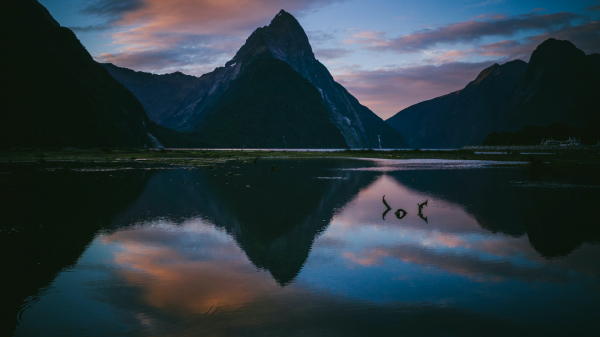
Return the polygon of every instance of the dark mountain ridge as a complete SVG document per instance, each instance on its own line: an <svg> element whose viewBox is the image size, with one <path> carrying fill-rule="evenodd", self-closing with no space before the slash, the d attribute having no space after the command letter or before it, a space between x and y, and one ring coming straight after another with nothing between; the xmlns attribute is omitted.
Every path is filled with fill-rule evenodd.
<svg viewBox="0 0 600 337"><path fill-rule="evenodd" d="M0 138L2 146L89 147L116 146L141 147L156 147L163 135L174 136L173 132L150 121L143 108L133 94L111 76L103 67L96 63L72 31L59 25L45 8L35 0L9 0L3 2L1 14L3 30L11 34L5 34L4 46L11 52L3 53L3 64L7 65L2 77L3 89L0 94L4 108L0 118Z"/></svg>
<svg viewBox="0 0 600 337"><path fill-rule="evenodd" d="M159 124L163 123L165 119L172 115L182 101L184 101L188 93L195 88L199 81L198 77L184 74L180 72L176 72L168 74L160 75L137 71L132 70L116 66L110 63L100 64L105 67L113 77L117 79L135 95L143 106L147 113L150 119Z"/></svg>
<svg viewBox="0 0 600 337"><path fill-rule="evenodd" d="M586 128L592 120L600 114L600 72L592 62L594 58L586 56L584 52L574 46L571 42L558 40L551 38L540 44L532 54L529 64L525 72L513 89L502 110L499 121L498 131L516 131L525 126L546 126L553 122L561 122L573 127Z"/></svg>
<svg viewBox="0 0 600 337"><path fill-rule="evenodd" d="M514 137L505 132L519 130L525 127L546 127L553 123L562 123L567 128L579 128L587 140L596 131L595 125L600 123L600 54L587 55L568 41L555 40L551 38L539 45L533 53L528 65L521 61L513 61L500 66L496 64L482 71L479 76L462 90L408 107L386 121L401 132L407 139L411 147L450 148L458 148L467 145L480 145L487 135L499 131L503 132L502 137L494 136L494 143L510 138L511 142L526 139L528 143L537 140L538 136ZM552 129L535 131L535 135L553 131Z"/></svg>
<svg viewBox="0 0 600 337"><path fill-rule="evenodd" d="M595 54L597 53L593 54L587 55L588 58L593 65L600 71L600 54Z"/></svg>
<svg viewBox="0 0 600 337"><path fill-rule="evenodd" d="M322 103L320 94L312 84L295 71L286 63L273 57L267 47L259 44L247 54L243 62L247 64L242 71L220 98L207 112L204 122L198 125L202 138L224 147L277 148L343 148L347 146L343 136L330 120L325 107Z"/></svg>
<svg viewBox="0 0 600 337"><path fill-rule="evenodd" d="M515 60L501 65L495 64L483 70L474 81L470 82L464 89L408 107L387 120L389 124L398 130L405 136L411 147L422 148L457 148L467 145L480 145L488 133L496 130L498 117L501 111L502 105L525 70L527 63L520 60Z"/></svg>
<svg viewBox="0 0 600 337"><path fill-rule="evenodd" d="M317 89L331 121L340 131L349 147L406 147L407 143L402 135L367 108L363 106L339 84L335 82L325 66L316 59L304 30L292 15L281 10L268 26L259 28L254 31L232 59L226 63L224 67L218 67L212 72L198 78L194 87L179 99L163 106L171 105L172 109L162 109L160 114L167 116L159 122L163 125L181 131L198 131L203 132L204 128L215 113L214 106L231 85L245 69L249 65L247 55L261 48L267 49L271 57L285 62L306 79ZM148 87L142 88L126 78L122 78L120 73L110 71L114 76L134 92L145 92L137 95L146 107L152 104L146 97L154 94Z"/></svg>

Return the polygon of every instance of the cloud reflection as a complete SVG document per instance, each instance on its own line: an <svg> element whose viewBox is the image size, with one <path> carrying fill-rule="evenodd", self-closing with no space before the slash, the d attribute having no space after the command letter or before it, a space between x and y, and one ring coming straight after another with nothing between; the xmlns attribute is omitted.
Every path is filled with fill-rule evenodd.
<svg viewBox="0 0 600 337"><path fill-rule="evenodd" d="M167 310L183 317L206 313L212 311L228 311L235 310L271 289L276 284L266 272L257 272L256 268L248 261L244 253L226 233L213 228L199 219L193 219L176 226L171 225L151 226L115 232L101 239L107 244L117 244L118 250L114 256L115 273L127 283L137 286L143 295L143 301L158 309Z"/></svg>
<svg viewBox="0 0 600 337"><path fill-rule="evenodd" d="M565 258L548 260L534 250L525 235L511 236L483 228L459 196L485 200L483 190L492 194L502 210L507 208L503 194L493 187L479 184L478 176L494 185L507 177L492 170L403 171L388 173L369 171L343 171L349 179L299 181L306 190L294 197L290 191L299 191L298 185L290 185L285 193L296 211L304 200L306 209L293 215L301 219L285 233L271 240L257 240L252 238L281 223L280 217L265 218L264 200L249 191L223 190L224 181L191 185L196 191L177 181L194 181L192 175L206 173L183 170L169 170L160 173L148 184L143 196L119 217L135 223L131 226L101 233L94 241L73 268L63 271L33 307L26 309L21 327L16 336L27 335L30 327L42 327L45 335L107 335L111 334L193 336L200 334L211 336L293 335L328 336L391 335L400 332L404 335L469 335L474 331L487 336L526 335L551 333L554 321L570 328L570 317L577 317L583 332L595 323L597 306L600 246L585 244ZM281 269L289 268L298 254L303 266L294 271L294 281L284 286L275 279ZM405 208L409 213L402 221L392 217L381 220L383 193L392 208ZM297 173L301 163L294 162L295 170L285 170L290 175L271 185L275 189L299 176L325 176L322 171ZM250 257L273 258L269 272L258 269ZM418 205L426 199L430 200L424 211L431 221L427 224L416 216ZM246 226L253 218L268 224L267 229ZM264 183L275 180L267 169ZM204 207L197 212L191 212L192 205ZM271 188L265 188L264 193L275 197ZM318 197L317 203L307 202L308 197ZM211 203L199 196L213 195ZM528 198L533 196L521 190L515 191ZM327 166L327 173L341 168ZM259 200L260 204L252 204L247 200ZM307 162L313 170L316 161ZM148 219L148 210L153 210L152 218ZM205 214L198 218L189 214Z"/></svg>
<svg viewBox="0 0 600 337"><path fill-rule="evenodd" d="M382 176L365 190L333 218L332 225L322 239L345 237L340 257L348 262L365 267L382 267L389 258L420 266L422 268L434 267L447 273L462 275L474 281L495 282L514 280L549 283L567 283L576 278L582 279L588 276L598 276L597 270L591 271L544 258L532 248L526 237L515 238L507 235L492 234L480 226L475 218L468 213L463 207L428 195L429 204L424 211L431 220L428 224L417 219L416 204L423 201L427 196L400 184L386 175ZM404 221L391 218L383 220L376 215L385 208L381 201L381 195L386 195L386 199L392 208L406 208L409 214ZM574 270L582 271L579 275L572 274ZM368 235L368 240L359 239ZM315 247L319 247L318 240Z"/></svg>
<svg viewBox="0 0 600 337"><path fill-rule="evenodd" d="M421 324L435 317L453 317L444 326L444 331L452 331L465 323L498 326L507 331L513 331L515 326L513 322L490 319L465 310L458 310L448 306L440 307L433 305L396 303L393 307L358 304L342 296L311 291L294 285L281 289L266 272L257 272L231 237L198 217L176 225L161 220L104 235L98 239L106 246L115 250L111 271L114 278L120 281L105 289L104 300L127 310L131 313L131 324L138 327L147 334L174 333L179 336L192 336L200 328L205 334L250 335L259 335L266 332L274 333L286 331L318 336L339 333L346 335L361 335L367 333L371 326L347 318L367 315L373 319L387 318L378 326L385 330L401 323L408 335L422 331ZM399 310L405 312L402 318L394 319L389 317ZM115 288L130 287L131 291L123 292ZM330 317L325 321L321 321L320 317ZM433 332L438 330L429 328L425 331ZM291 309L288 303L295 303Z"/></svg>

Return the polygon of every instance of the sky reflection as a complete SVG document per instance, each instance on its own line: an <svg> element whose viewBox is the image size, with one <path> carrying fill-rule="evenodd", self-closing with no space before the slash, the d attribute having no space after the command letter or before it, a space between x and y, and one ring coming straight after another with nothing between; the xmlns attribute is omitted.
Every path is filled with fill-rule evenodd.
<svg viewBox="0 0 600 337"><path fill-rule="evenodd" d="M183 218L158 214L138 218L127 227L99 233L74 267L62 271L36 302L32 300L22 313L15 336L41 335L79 335L192 336L201 333L208 336L289 335L351 335L384 334L402 330L406 335L468 335L476 332L488 335L540 335L572 331L584 333L593 326L598 312L600 263L600 246L585 242L566 257L549 259L534 249L527 235L491 231L482 225L472 206L452 199L440 188L437 192L417 187L416 183L443 173L430 170L405 176L379 172L343 171L344 180L320 180L308 178L327 174L297 170L289 173L319 186L320 202L314 204L314 214L283 226L274 234L265 233L265 228L245 222L260 218L268 207L238 204L231 198L241 192L224 190L211 205ZM183 171L159 172L139 200L117 218L136 219L133 208L145 215L156 201L164 214L172 214L183 201L177 199L175 190L189 185L172 183L172 175L183 174L201 196L221 182L206 179L206 172L192 173ZM299 264L300 271L284 283L275 277L292 264ZM355 193L341 205L328 199L336 199L349 183ZM417 216L418 204L426 200L429 204L422 209L429 222ZM383 194L393 210L383 220ZM407 216L399 221L392 212L399 208L406 209ZM158 189L171 198L173 207L155 194ZM287 194L289 203L306 198L308 193L297 197ZM476 195L477 185L462 190ZM413 185L401 181L415 176ZM245 217L239 216L238 207L243 207ZM261 186L259 176L251 176ZM252 192L265 195L265 191Z"/></svg>

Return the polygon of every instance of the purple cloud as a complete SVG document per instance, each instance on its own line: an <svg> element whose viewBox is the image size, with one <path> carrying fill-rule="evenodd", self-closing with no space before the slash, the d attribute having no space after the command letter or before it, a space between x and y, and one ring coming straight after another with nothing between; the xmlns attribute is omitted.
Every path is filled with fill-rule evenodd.
<svg viewBox="0 0 600 337"><path fill-rule="evenodd" d="M246 2L235 0L206 1L188 0L91 0L86 2L80 13L104 19L105 23L84 27L72 27L74 31L83 32L109 30L115 52L94 56L101 62L113 62L120 66L160 73L177 69L185 72L192 67L195 74L201 69L210 70L226 61L227 56L232 56L254 29L269 23L282 7L300 17L308 12L345 0L309 0L305 1L287 0L261 0ZM323 54L333 56L333 50Z"/></svg>
<svg viewBox="0 0 600 337"><path fill-rule="evenodd" d="M573 13L562 12L542 15L533 13L510 17L502 16L494 16L486 20L473 20L454 23L436 28L426 29L398 37L389 39L382 32L363 32L355 35L346 42L364 44L368 49L379 50L390 50L402 53L414 53L429 49L440 44L472 43L478 41L485 37L498 36L510 37L522 31L539 29L546 30L555 30L570 26L573 21L582 17Z"/></svg>
<svg viewBox="0 0 600 337"><path fill-rule="evenodd" d="M353 51L341 48L318 48L313 50L317 59L331 60L332 59L338 59L347 55L353 52Z"/></svg>
<svg viewBox="0 0 600 337"><path fill-rule="evenodd" d="M518 58L528 60L531 54L539 44L550 38L554 38L560 40L568 40L587 54L596 53L600 53L600 21L591 21L575 26L570 26L560 29L543 33L538 35L529 36L519 40L506 40L478 46L474 49L468 50L473 54L496 57L500 60L508 60Z"/></svg>
<svg viewBox="0 0 600 337"><path fill-rule="evenodd" d="M472 80L485 68L493 64L493 61L472 63L460 62L450 62L439 65L424 65L400 68L391 68L372 70L363 70L351 68L340 74L334 74L335 80L341 84L363 104L370 108L382 118L387 119L399 111L411 105L461 89Z"/></svg>

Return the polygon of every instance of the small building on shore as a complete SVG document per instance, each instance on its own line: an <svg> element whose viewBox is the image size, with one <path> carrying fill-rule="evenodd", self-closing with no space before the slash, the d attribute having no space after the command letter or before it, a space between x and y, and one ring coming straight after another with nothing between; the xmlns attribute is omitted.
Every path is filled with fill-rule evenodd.
<svg viewBox="0 0 600 337"><path fill-rule="evenodd" d="M565 141L559 141L551 139L542 140L541 145L548 146L577 146L581 145L580 139L573 138L569 137L569 139Z"/></svg>

